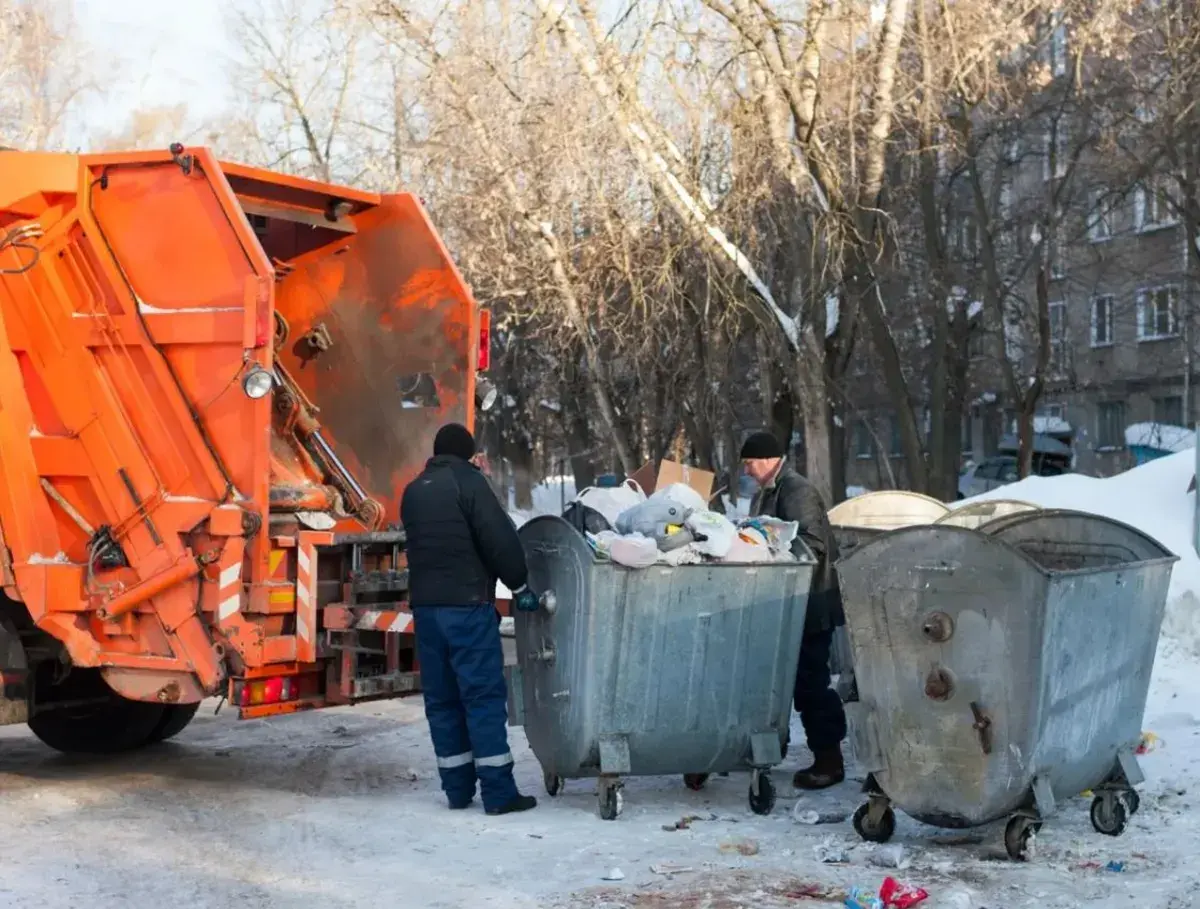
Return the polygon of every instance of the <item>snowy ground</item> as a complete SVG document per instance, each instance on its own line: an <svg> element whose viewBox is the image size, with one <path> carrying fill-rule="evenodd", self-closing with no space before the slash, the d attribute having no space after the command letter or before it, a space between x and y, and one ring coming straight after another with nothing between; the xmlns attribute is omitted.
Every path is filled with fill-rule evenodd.
<svg viewBox="0 0 1200 909"><path fill-rule="evenodd" d="M746 777L714 778L703 793L689 792L676 777L630 780L623 815L613 823L598 819L591 784L577 780L557 799L544 798L540 771L519 730L511 734L521 786L543 798L538 810L518 817L489 819L479 810L449 812L440 796L419 698L270 720L241 722L206 709L176 741L136 755L106 760L67 759L40 746L23 727L0 729L0 907L121 907L157 909L168 903L185 909L320 907L623 909L758 909L842 905L835 892L853 884L876 888L888 872L870 864L877 847L861 844L847 820L812 827L795 822L792 807L847 816L861 800L855 782L797 800L787 781L807 755L795 753L775 775L782 794L774 815L760 819L746 808ZM912 864L897 875L928 889L930 909L1037 909L1086 906L1179 909L1200 904L1200 790L1196 783L1200 762L1200 561L1186 546L1193 496L1186 495L1191 455L1185 453L1108 481L1069 477L1008 486L1002 495L1053 505L1088 506L1142 526L1184 557L1175 572L1170 613L1157 661L1144 727L1159 737L1158 749L1143 757L1142 809L1119 840L1100 837L1088 823L1088 799L1073 799L1043 828L1034 862L1018 865L1004 859L1000 827L984 828L962 843L901 816L897 836ZM815 847L831 841L850 850L847 865L819 863ZM830 893L829 899L806 898L813 887ZM687 829L664 830L691 816ZM620 882L602 879L620 868Z"/></svg>
<svg viewBox="0 0 1200 909"><path fill-rule="evenodd" d="M80 761L49 753L21 727L0 730L0 785L4 806L0 860L0 906L77 907L100 905L158 909L167 901L188 909L239 907L462 907L594 909L692 907L764 909L841 904L790 897L807 885L877 887L886 872L868 864L874 848L860 843L847 822L811 827L794 822L788 778L803 757L797 754L777 775L783 796L771 818L756 817L746 807L746 777L715 778L704 793L691 793L675 778L632 779L626 791L625 811L615 823L598 819L590 784L580 780L527 815L492 820L479 811L449 812L440 797L419 699L247 723L207 710L173 743L122 760ZM1019 866L1004 860L999 828L984 829L981 843L937 846L932 838L943 834L902 818L896 839L911 855L914 864L900 874L931 891L927 906L959 909L1100 906L1187 907L1200 886L1197 765L1200 754L1200 688L1192 662L1176 647L1161 653L1145 725L1160 736L1164 747L1142 759L1149 779L1143 790L1143 806L1124 837L1110 841L1091 831L1085 799L1076 799L1042 830L1036 862ZM848 815L858 804L857 786L851 783L800 799L801 808ZM518 730L512 736L522 787L543 797L540 771ZM850 865L822 865L813 848L830 839L850 847ZM758 848L752 857L721 850L748 841ZM651 869L668 863L691 869L667 878ZM664 831L686 816L699 816L687 830ZM601 880L615 867L626 876L619 884ZM1110 861L1126 862L1122 873L1099 870Z"/></svg>

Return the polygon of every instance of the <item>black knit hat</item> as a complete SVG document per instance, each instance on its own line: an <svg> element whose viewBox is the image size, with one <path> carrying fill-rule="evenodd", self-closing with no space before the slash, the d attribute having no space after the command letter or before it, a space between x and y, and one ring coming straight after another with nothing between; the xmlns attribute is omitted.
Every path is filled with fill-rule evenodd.
<svg viewBox="0 0 1200 909"><path fill-rule="evenodd" d="M434 456L450 455L459 457L465 460L470 460L476 454L476 447L474 438L468 429L460 424L450 423L440 428L435 437L433 450Z"/></svg>
<svg viewBox="0 0 1200 909"><path fill-rule="evenodd" d="M744 442L739 456L743 460L767 460L783 458L785 453L781 444L773 434L763 431L751 434Z"/></svg>

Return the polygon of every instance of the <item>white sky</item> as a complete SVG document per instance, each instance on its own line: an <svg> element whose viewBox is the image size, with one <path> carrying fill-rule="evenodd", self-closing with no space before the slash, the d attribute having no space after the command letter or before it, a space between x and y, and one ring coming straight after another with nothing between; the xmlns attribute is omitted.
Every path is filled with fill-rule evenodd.
<svg viewBox="0 0 1200 909"><path fill-rule="evenodd" d="M76 0L76 11L83 33L113 60L113 78L104 95L90 106L86 117L90 125L104 125L117 130L137 108L186 104L193 120L201 120L222 110L226 104L223 64L231 50L224 29L224 11L236 6L239 0Z"/></svg>

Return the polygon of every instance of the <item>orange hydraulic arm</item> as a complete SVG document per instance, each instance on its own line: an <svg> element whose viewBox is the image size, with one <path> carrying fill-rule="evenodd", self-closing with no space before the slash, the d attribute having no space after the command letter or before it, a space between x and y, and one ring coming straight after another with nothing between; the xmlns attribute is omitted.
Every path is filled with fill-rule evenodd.
<svg viewBox="0 0 1200 909"><path fill-rule="evenodd" d="M323 629L360 621L344 607L344 565L325 557L347 533L379 532L396 525L402 487L420 469L437 426L449 419L472 422L480 328L479 311L417 200L409 194L382 196L219 162L207 150L176 147L164 152L81 156L0 152L0 584L39 627L61 642L74 665L102 667L108 683L127 698L187 703L223 689L228 678L321 671Z"/></svg>

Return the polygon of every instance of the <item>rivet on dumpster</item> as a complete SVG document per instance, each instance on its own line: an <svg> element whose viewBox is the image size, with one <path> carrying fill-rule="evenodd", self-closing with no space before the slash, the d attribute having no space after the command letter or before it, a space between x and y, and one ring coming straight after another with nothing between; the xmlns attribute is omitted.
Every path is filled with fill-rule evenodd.
<svg viewBox="0 0 1200 909"><path fill-rule="evenodd" d="M891 530L865 541L838 563L860 700L848 705L854 751L867 777L867 799L854 816L854 828L864 839L884 843L895 833L895 807L925 824L966 829L1006 818L1005 847L1011 859L1027 859L1042 824L1068 800L1091 790L1091 823L1100 834L1119 836L1140 805L1136 788L1144 779L1135 756L1173 564L1178 558L1144 533L1108 518L1076 512L1020 508L973 527L946 522Z"/></svg>

